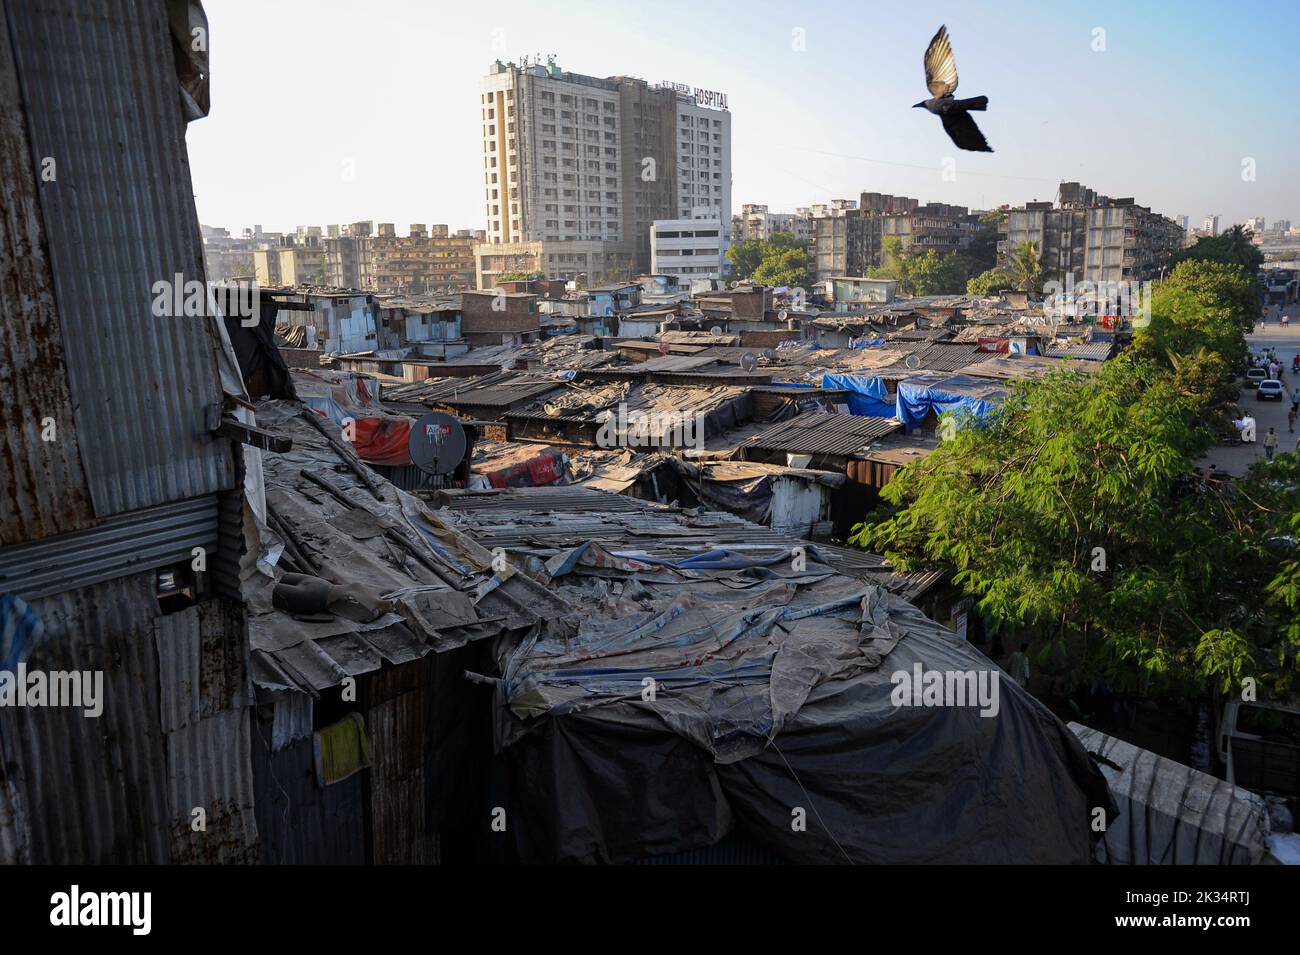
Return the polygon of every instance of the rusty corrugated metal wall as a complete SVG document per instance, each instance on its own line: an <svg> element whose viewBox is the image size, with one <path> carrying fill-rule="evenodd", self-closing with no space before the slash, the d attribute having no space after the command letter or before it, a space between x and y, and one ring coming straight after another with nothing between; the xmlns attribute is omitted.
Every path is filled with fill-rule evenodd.
<svg viewBox="0 0 1300 955"><path fill-rule="evenodd" d="M426 726L428 722L428 682L431 665L427 657L406 664L377 671L369 676L370 709L365 714L373 762L369 775L373 863L378 864L433 864L439 862L437 835L429 828L430 814L426 807Z"/></svg>
<svg viewBox="0 0 1300 955"><path fill-rule="evenodd" d="M359 865L369 862L365 829L366 810L364 772L324 788L316 784L313 759L313 741L310 736L296 741L278 752L271 752L271 727L259 720L253 726L252 752L256 785L255 807L262 848L262 861L269 864L328 864Z"/></svg>
<svg viewBox="0 0 1300 955"><path fill-rule="evenodd" d="M83 468L64 363L64 349L40 206L38 178L20 99L16 67L7 38L0 36L0 370L0 445L5 450L0 462L0 546L89 527L94 518ZM47 419L53 425L55 440L41 440ZM5 22L6 1L0 0L0 25Z"/></svg>
<svg viewBox="0 0 1300 955"><path fill-rule="evenodd" d="M229 442L206 434L204 407L221 401L210 319L158 317L152 311L156 281L204 281L203 258L184 139L185 127L166 11L159 0L43 0L39 3L5 0L4 8L31 156L54 160L55 178L35 183L48 250L76 432L95 516L102 517L233 487L234 471ZM19 467L49 467L47 450L34 460ZM41 512L41 525L49 527L58 519ZM47 499L37 507L47 511L55 502Z"/></svg>
<svg viewBox="0 0 1300 955"><path fill-rule="evenodd" d="M68 707L0 707L0 791L7 792L13 842L28 843L19 862L76 864L198 862L252 862L257 860L245 647L238 640L241 609L218 599L164 617L156 610L151 572L45 598L32 604L48 631L27 662L30 669L104 672L103 713L95 718ZM206 829L195 832L191 826L196 807L206 812Z"/></svg>

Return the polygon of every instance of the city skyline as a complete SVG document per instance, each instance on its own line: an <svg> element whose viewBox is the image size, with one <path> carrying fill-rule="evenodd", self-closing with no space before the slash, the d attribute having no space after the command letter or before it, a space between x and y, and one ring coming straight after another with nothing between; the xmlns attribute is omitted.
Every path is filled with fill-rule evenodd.
<svg viewBox="0 0 1300 955"><path fill-rule="evenodd" d="M725 42L697 27L684 4L611 10L581 2L552 14L513 3L487 10L439 10L399 2L371 4L372 16L359 23L342 2L316 3L309 23L294 4L230 2L211 8L213 112L188 130L196 203L203 222L236 230L259 222L269 231L357 219L446 222L453 228L483 228L478 89L493 60L549 53L568 72L679 82L728 94L733 120L733 208L763 202L776 212L874 190L978 208L1053 198L1058 181L1076 180L1195 223L1217 212L1225 226L1254 217L1300 219L1297 187L1284 172L1298 144L1295 130L1267 120L1267 104L1253 92L1284 87L1285 36L1300 16L1279 4L1262 5L1250 23L1223 24L1207 5L1190 4L1173 23L1155 8L1070 4L1048 11L1025 5L1013 16L983 17L950 4L922 14L898 5L862 13L837 4L795 13L765 2L728 28ZM946 22L968 83L978 83L1000 107L986 130L998 153L958 156L944 137L907 109L924 90L918 53L939 22ZM264 151L230 149L239 140L291 144L295 123L287 123L266 70L248 70L248 63L275 63L287 53L307 51L312 65L298 72L290 101L300 112L319 103L323 117L305 126L312 149L296 149L294 163L268 162ZM1136 123L1124 113L1143 80L1158 108ZM872 18L868 61L843 23ZM375 81L360 83L354 61L374 50ZM435 62L428 57L428 35L448 37ZM1275 22L1279 28L1260 32L1257 22ZM1041 82L1049 68L1061 83ZM1116 136L1132 148L1112 148Z"/></svg>

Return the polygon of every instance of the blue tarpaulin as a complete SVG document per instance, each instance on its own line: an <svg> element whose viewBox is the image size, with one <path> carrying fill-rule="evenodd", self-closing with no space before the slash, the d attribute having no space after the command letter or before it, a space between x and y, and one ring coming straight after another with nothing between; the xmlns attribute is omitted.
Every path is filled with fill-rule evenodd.
<svg viewBox="0 0 1300 955"><path fill-rule="evenodd" d="M897 387L896 416L902 421L909 432L919 426L931 411L938 415L951 412L971 414L978 418L984 418L997 407L1005 395L1005 390L989 382L966 375L952 375L935 373L918 375L900 382Z"/></svg>
<svg viewBox="0 0 1300 955"><path fill-rule="evenodd" d="M852 375L823 375L822 388L845 389L849 391L848 402L850 413L856 415L890 418L895 416L895 403L888 399L888 392L881 378Z"/></svg>

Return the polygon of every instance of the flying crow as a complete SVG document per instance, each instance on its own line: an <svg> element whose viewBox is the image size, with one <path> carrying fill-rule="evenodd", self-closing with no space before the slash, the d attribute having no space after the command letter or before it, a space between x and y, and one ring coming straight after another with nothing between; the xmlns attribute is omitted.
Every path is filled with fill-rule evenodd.
<svg viewBox="0 0 1300 955"><path fill-rule="evenodd" d="M913 108L922 107L941 118L944 129L955 144L963 150L992 152L983 135L967 111L974 110L984 111L989 103L986 95L958 100L952 95L958 84L958 75L953 52L946 31L946 26L941 26L930 42L924 57L926 80L932 98L915 104Z"/></svg>

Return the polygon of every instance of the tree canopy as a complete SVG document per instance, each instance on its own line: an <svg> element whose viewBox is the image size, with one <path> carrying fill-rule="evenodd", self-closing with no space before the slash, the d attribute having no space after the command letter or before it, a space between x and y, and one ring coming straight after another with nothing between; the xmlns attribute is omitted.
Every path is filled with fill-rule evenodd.
<svg viewBox="0 0 1300 955"><path fill-rule="evenodd" d="M1241 225L1236 225L1218 236L1202 236L1193 245L1182 250L1176 257L1177 262L1200 261L1242 266L1253 277L1265 261L1264 252L1252 243L1253 233Z"/></svg>
<svg viewBox="0 0 1300 955"><path fill-rule="evenodd" d="M1298 688L1300 647L1300 454L1282 453L1235 482L1203 481L1192 468L1214 439L1216 420L1235 398L1231 377L1245 359L1244 327L1257 310L1247 273L1240 265L1189 260L1153 291L1150 324L1137 330L1133 346L1089 375L1070 370L1012 383L1005 403L987 419L965 422L929 456L901 470L881 493L887 505L854 530L851 543L881 552L902 570L941 567L995 628L1026 628L1039 636L1040 655L1075 685L1102 682L1115 689L1194 695L1252 677L1282 693Z"/></svg>
<svg viewBox="0 0 1300 955"><path fill-rule="evenodd" d="M750 279L765 285L799 287L805 287L811 284L806 247L792 232L776 231L766 240L744 240L732 244L727 251L727 257L732 265L733 277L741 280Z"/></svg>

